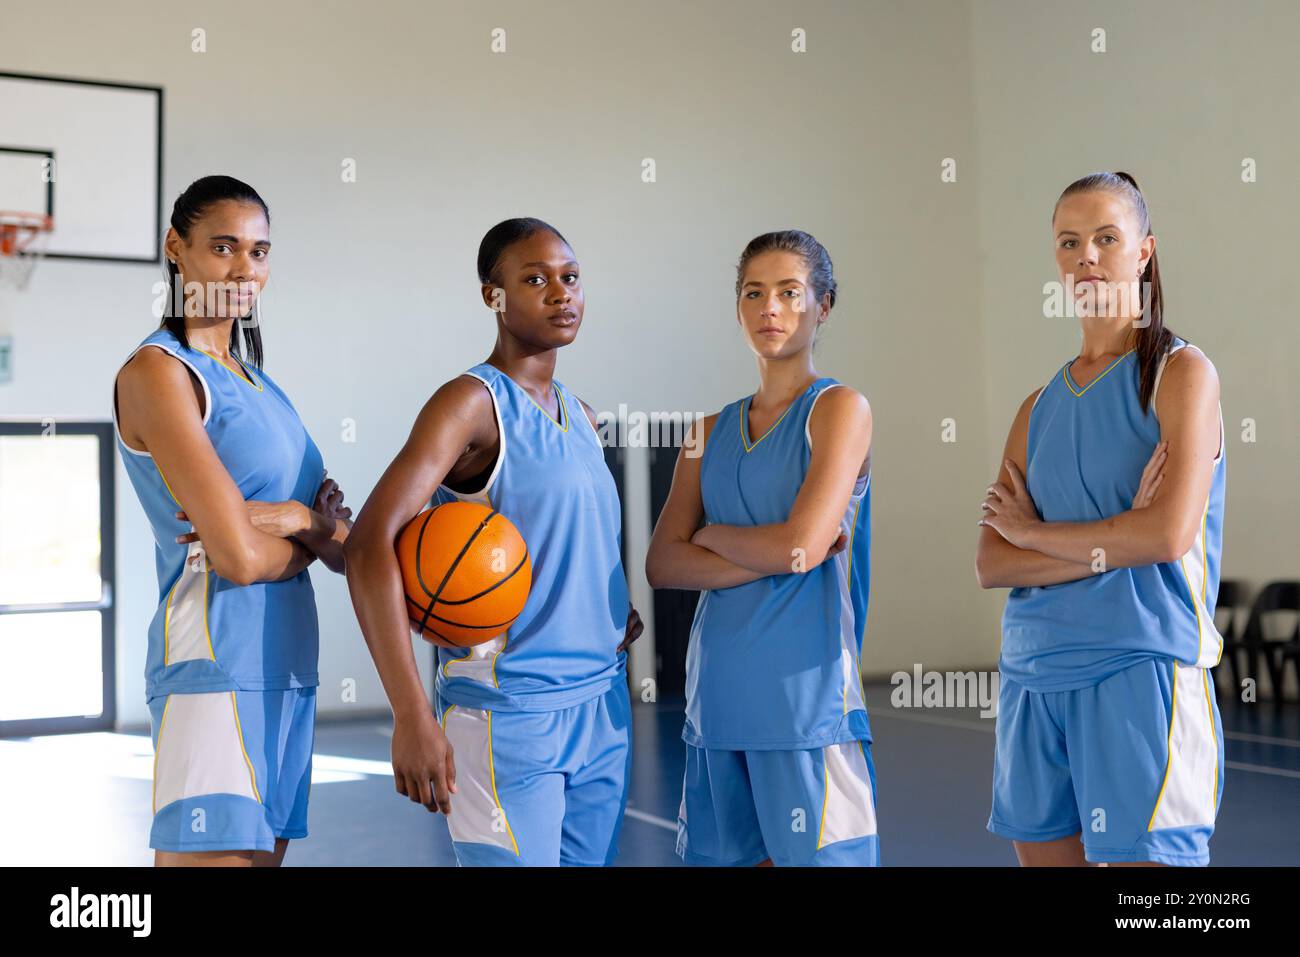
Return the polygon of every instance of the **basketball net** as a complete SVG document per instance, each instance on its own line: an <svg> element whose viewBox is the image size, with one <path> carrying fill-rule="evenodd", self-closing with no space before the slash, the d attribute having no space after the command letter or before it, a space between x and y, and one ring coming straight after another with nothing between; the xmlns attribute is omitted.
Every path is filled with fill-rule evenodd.
<svg viewBox="0 0 1300 957"><path fill-rule="evenodd" d="M39 213L0 211L0 287L19 289L25 288L33 271L43 257L53 226L52 217Z"/></svg>

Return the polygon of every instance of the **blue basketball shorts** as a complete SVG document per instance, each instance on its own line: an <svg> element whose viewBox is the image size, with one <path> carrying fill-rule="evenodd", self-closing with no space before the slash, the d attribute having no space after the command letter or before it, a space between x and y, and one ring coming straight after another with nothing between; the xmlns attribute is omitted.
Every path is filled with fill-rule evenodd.
<svg viewBox="0 0 1300 957"><path fill-rule="evenodd" d="M1173 865L1205 865L1223 786L1224 743L1221 720L1208 670L1157 657L1134 665L1088 688L1039 694L1003 677L997 719L992 811L987 828L996 835L1024 842L1043 842L1080 834L1088 862L1156 862Z"/></svg>
<svg viewBox="0 0 1300 957"><path fill-rule="evenodd" d="M715 750L688 746L682 799L678 819L677 853L689 864L711 866L752 866L770 858L776 866L879 866L880 859L875 800L875 773L868 741L853 741L805 750Z"/></svg>
<svg viewBox="0 0 1300 957"><path fill-rule="evenodd" d="M295 839L306 837L316 706L315 687L264 691L230 691L160 695L149 699L154 750L153 818L149 846L163 851L274 850L276 838Z"/></svg>
<svg viewBox="0 0 1300 957"><path fill-rule="evenodd" d="M437 697L438 714L453 752L457 790L452 796L447 822L458 862L463 866L606 866L614 860L627 799L631 759L631 713L627 686L621 674L607 692L575 706L551 711L493 711L460 706Z"/></svg>

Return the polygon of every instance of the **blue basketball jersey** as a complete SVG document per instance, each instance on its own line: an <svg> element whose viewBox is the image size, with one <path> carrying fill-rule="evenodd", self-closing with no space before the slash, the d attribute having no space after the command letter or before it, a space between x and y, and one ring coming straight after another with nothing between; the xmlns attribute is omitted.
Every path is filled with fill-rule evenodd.
<svg viewBox="0 0 1300 957"><path fill-rule="evenodd" d="M870 504L869 475L857 480L839 527L850 540L845 550L807 571L769 576L738 586L702 591L693 621L687 655L685 742L696 747L725 750L807 749L852 740L871 740L859 665L868 601ZM810 416L820 394L840 383L824 376L811 385L756 442L748 436L749 397L729 404L720 413L708 437L701 463L701 495L707 523L751 527L787 521L811 462Z"/></svg>
<svg viewBox="0 0 1300 957"><path fill-rule="evenodd" d="M311 579L306 569L289 580L240 586L215 574L202 556L201 542L177 545L175 538L194 529L174 516L181 509L152 455L129 448L121 439L114 392L113 409L116 435L126 471L153 530L160 600L149 629L145 676L147 695L232 690L253 691L317 686L318 682L318 621ZM245 500L297 501L311 507L324 475L322 457L285 393L263 372L244 366L249 381L204 351L183 346L168 329L160 329L144 339L131 356L144 347L159 347L185 364L201 384L204 395L203 426L217 454Z"/></svg>
<svg viewBox="0 0 1300 957"><path fill-rule="evenodd" d="M1081 580L1040 587L1016 587L1010 591L1002 621L1001 673L1032 691L1062 691L1091 686L1122 670L1152 657L1171 657L1189 666L1212 667L1220 657L1223 643L1213 619L1219 581L1225 478L1223 427L1220 412L1220 447L1197 535L1188 552L1176 561L1109 570ZM1067 363L1039 395L1030 413L1027 451L1027 488L1044 522L1095 522L1131 509L1144 468L1161 436L1154 392L1149 411L1139 403L1139 367L1136 351L1129 351L1081 389L1069 375ZM1155 383L1157 389L1168 357L1188 344L1176 338L1169 354L1162 358Z"/></svg>
<svg viewBox="0 0 1300 957"><path fill-rule="evenodd" d="M614 480L604 459L603 445L579 402L555 379L559 421L541 408L521 386L491 364L480 363L466 372L488 387L501 442L495 464L482 490L466 493L439 486L435 502L476 501L495 509L517 527L529 551L532 570L531 590L522 612L502 636L465 650L437 647L437 693L448 702L470 708L509 711L547 711L571 707L600 695L625 677L626 652L615 651L624 638L630 606L621 555L621 508Z"/></svg>

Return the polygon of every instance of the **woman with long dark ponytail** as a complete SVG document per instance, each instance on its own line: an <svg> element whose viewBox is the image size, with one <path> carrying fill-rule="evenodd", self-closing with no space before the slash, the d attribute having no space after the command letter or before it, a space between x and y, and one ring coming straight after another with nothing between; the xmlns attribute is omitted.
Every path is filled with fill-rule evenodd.
<svg viewBox="0 0 1300 957"><path fill-rule="evenodd" d="M990 832L1012 839L1021 865L1139 864L1202 865L1209 861L1208 844L1222 793L1223 735L1209 672L1223 650L1213 617L1219 578L1225 478L1224 442L1217 373L1205 354L1165 328L1163 295L1147 204L1132 176L1102 171L1073 182L1059 197L1052 218L1058 272L1082 325L1082 351L1022 403L1007 440L998 480L986 491L976 567L982 587L1011 587L1002 623L1001 683Z"/></svg>
<svg viewBox="0 0 1300 957"><path fill-rule="evenodd" d="M314 595L307 568L318 556L333 572L343 572L342 545L349 527L340 489L325 474L321 456L286 395L263 370L258 298L269 276L269 211L253 187L225 175L196 180L176 199L165 244L169 287L161 325L131 353L115 380L113 406L118 440L129 477L149 520L155 539L160 599L149 630L146 681L155 752L151 845L157 865L279 865L289 839L306 837L317 678L318 634Z"/></svg>

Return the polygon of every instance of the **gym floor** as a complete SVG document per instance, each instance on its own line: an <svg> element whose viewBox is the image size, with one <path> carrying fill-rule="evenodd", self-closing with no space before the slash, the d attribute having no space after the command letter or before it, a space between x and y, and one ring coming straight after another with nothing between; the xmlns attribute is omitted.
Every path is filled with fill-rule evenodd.
<svg viewBox="0 0 1300 957"><path fill-rule="evenodd" d="M0 793L0 854L7 865L150 865L153 853L148 848L152 752L149 734L93 733L0 741L0 764L10 771ZM893 709L887 684L869 684L883 861L888 866L1015 865L1012 846L987 832L995 723L972 710ZM375 718L317 723L308 838L291 843L285 865L455 865L445 821L395 794L388 762L391 725ZM1263 703L1245 705L1219 694L1226 735L1226 788L1210 851L1215 865L1300 865L1300 706ZM681 866L673 850L683 767L682 700L634 705L635 760L618 866Z"/></svg>

